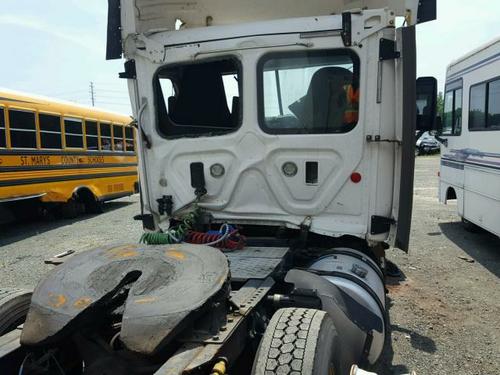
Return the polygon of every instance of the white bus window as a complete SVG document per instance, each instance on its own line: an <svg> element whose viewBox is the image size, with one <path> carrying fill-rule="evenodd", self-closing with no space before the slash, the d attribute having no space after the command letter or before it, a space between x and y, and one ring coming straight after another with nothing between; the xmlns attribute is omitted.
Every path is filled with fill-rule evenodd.
<svg viewBox="0 0 500 375"><path fill-rule="evenodd" d="M486 125L486 111L486 82L478 85L472 86L470 90L469 113L469 130L477 130L484 129Z"/></svg>
<svg viewBox="0 0 500 375"><path fill-rule="evenodd" d="M487 127L489 128L500 129L500 79L489 83L488 92L488 110Z"/></svg>
<svg viewBox="0 0 500 375"><path fill-rule="evenodd" d="M462 120L462 94L463 90L461 88L456 90L455 91L454 105L453 124L454 134L458 134L457 135L461 134Z"/></svg>
<svg viewBox="0 0 500 375"><path fill-rule="evenodd" d="M461 135L462 119L462 96L463 91L462 88L454 88L456 89L447 90L445 94L444 100L444 104L442 128L442 134L450 136L451 135Z"/></svg>
<svg viewBox="0 0 500 375"><path fill-rule="evenodd" d="M4 109L2 108L0 108L0 148L5 148L6 146L6 135L5 126Z"/></svg>
<svg viewBox="0 0 500 375"><path fill-rule="evenodd" d="M66 118L64 120L65 132L66 148L83 148L83 140L82 119Z"/></svg>
<svg viewBox="0 0 500 375"><path fill-rule="evenodd" d="M18 110L9 110L10 134L12 148L36 148L36 132L35 115L33 112Z"/></svg>
<svg viewBox="0 0 500 375"><path fill-rule="evenodd" d="M355 54L345 50L329 50L312 52L274 53L264 56L259 63L260 79L260 124L264 131L274 134L292 134L302 133L311 134L344 133L353 129L358 121L359 91L359 61Z"/></svg>
<svg viewBox="0 0 500 375"><path fill-rule="evenodd" d="M93 121L86 120L85 122L86 130L86 136L87 150L98 150L98 137L97 126L97 122Z"/></svg>
<svg viewBox="0 0 500 375"><path fill-rule="evenodd" d="M60 116L58 116L47 114L39 114L39 123L40 133L41 147L48 149L62 149L61 129Z"/></svg>

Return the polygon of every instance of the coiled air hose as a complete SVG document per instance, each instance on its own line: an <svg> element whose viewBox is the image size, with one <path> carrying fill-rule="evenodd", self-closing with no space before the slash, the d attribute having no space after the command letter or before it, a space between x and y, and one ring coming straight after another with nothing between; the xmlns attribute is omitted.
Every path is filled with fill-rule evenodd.
<svg viewBox="0 0 500 375"><path fill-rule="evenodd" d="M240 249L244 247L245 243L245 238L239 234L237 229L225 223L221 225L219 231L198 232L191 230L199 215L199 207L196 205L194 210L186 215L183 219L181 223L165 232L147 232L142 235L140 239L140 243L144 243L150 245L173 244L184 242L218 247L230 250Z"/></svg>
<svg viewBox="0 0 500 375"><path fill-rule="evenodd" d="M182 242L188 231L191 230L199 215L199 209L198 205L194 205L194 210L185 215L182 220L181 223L165 232L145 232L141 237L139 242L151 245L162 244L173 244Z"/></svg>

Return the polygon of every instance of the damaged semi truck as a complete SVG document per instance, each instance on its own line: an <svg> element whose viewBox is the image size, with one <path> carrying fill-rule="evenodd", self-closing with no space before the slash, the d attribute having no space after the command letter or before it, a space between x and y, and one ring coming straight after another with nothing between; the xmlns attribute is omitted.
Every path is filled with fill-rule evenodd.
<svg viewBox="0 0 500 375"><path fill-rule="evenodd" d="M359 374L375 365L383 349L388 325L384 288L385 252L390 246L408 251L412 203L415 132L430 130L435 122L436 80L429 77L416 79L415 25L436 18L436 3L431 0L356 0L266 1L220 0L200 1L144 0L109 0L107 59L126 58L124 71L119 75L127 81L139 136L141 197L142 243L101 248L75 255L43 278L33 293L26 319L28 295L13 294L1 318L0 359L1 373L32 374Z"/></svg>

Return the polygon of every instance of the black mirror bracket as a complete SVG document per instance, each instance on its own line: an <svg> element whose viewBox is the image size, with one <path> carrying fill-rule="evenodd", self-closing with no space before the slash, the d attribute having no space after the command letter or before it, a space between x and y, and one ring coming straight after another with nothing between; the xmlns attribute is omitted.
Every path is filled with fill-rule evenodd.
<svg viewBox="0 0 500 375"><path fill-rule="evenodd" d="M436 134L435 136L434 134L435 139L446 147L448 147L448 140L447 138L443 138Z"/></svg>

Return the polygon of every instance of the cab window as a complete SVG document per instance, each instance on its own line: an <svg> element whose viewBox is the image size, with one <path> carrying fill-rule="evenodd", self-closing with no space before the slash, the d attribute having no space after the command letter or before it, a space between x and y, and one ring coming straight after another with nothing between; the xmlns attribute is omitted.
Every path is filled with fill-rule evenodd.
<svg viewBox="0 0 500 375"><path fill-rule="evenodd" d="M319 51L284 53L273 53L266 55L258 63L259 85L259 113L260 125L265 132L273 134L311 134L344 133L353 129L358 122L359 102L359 59L355 54L347 50L327 50Z"/></svg>
<svg viewBox="0 0 500 375"><path fill-rule="evenodd" d="M164 67L158 71L155 85L157 106L158 127L161 134L167 137L206 136L225 134L235 131L241 123L241 109L240 94L241 78L239 62L232 58Z"/></svg>

